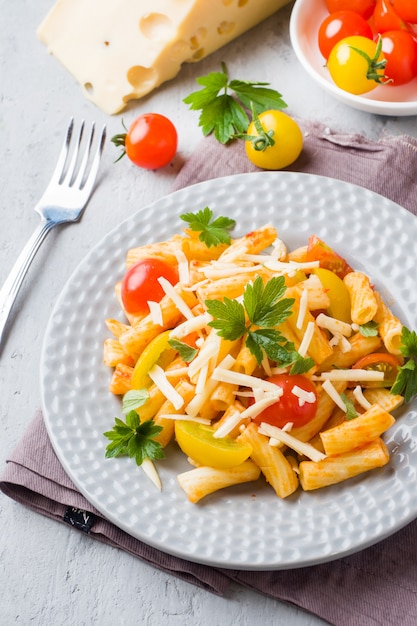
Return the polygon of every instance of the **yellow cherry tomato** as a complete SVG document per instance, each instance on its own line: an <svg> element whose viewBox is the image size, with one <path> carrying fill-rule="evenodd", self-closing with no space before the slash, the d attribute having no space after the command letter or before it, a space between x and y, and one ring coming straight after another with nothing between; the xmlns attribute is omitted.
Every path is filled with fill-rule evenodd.
<svg viewBox="0 0 417 626"><path fill-rule="evenodd" d="M384 72L386 61L382 52L382 45L380 41L376 42L364 36L350 36L339 41L332 50L328 58L327 65L330 74L335 84L340 88L355 95L358 95L369 92L374 89L380 84L387 82Z"/></svg>
<svg viewBox="0 0 417 626"><path fill-rule="evenodd" d="M259 132L255 119L250 124L246 135L254 139L246 139L245 144L246 153L250 161L257 167L268 170L280 170L292 164L299 156L303 147L303 135L301 130L297 123L288 115L278 110L269 110L259 114L258 119L264 132ZM272 140L271 144L262 140L263 133L269 136Z"/></svg>
<svg viewBox="0 0 417 626"><path fill-rule="evenodd" d="M151 380L148 375L153 366L158 363L165 367L175 356L176 352L168 343L171 331L169 330L161 333L150 342L139 357L135 365L132 375L132 389L140 389L149 387ZM163 363L160 362L163 358Z"/></svg>
<svg viewBox="0 0 417 626"><path fill-rule="evenodd" d="M214 436L215 431L212 427L200 424L196 422L181 420L175 420L175 435L177 443L186 456L191 458L200 465L222 469L226 469L239 465L249 458L252 451L252 446L248 443L235 440L230 437L216 438Z"/></svg>
<svg viewBox="0 0 417 626"><path fill-rule="evenodd" d="M324 288L327 292L330 300L330 305L327 310L330 316L347 323L351 323L351 305L349 293L342 279L337 276L333 271L322 268L316 268L312 271L320 280Z"/></svg>

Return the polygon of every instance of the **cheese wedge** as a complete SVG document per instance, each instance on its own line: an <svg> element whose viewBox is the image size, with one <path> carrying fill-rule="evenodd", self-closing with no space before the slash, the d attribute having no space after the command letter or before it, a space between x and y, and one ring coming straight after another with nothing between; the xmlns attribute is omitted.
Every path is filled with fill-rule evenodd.
<svg viewBox="0 0 417 626"><path fill-rule="evenodd" d="M184 62L197 62L288 4L289 0L152 0L58 0L39 27L37 33L40 40L81 85L85 96L106 113L113 114L120 112L129 100L140 98L168 80L176 76Z"/></svg>

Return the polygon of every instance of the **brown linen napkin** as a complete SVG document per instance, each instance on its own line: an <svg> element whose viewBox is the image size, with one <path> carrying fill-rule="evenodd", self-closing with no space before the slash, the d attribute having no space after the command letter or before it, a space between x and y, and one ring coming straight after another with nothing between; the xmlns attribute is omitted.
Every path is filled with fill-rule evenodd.
<svg viewBox="0 0 417 626"><path fill-rule="evenodd" d="M0 481L0 489L8 496L40 513L62 522L66 522L102 541L125 550L160 569L217 594L225 594L231 580L264 594L291 603L311 612L337 626L367 626L371 624L414 626L417 622L417 520L388 539L355 555L325 564L287 571L259 572L228 570L200 565L165 554L131 537L103 518L79 493L62 468L50 443L41 413L37 411L22 439L9 459ZM395 201L417 215L417 139L404 136L387 136L376 142L357 135L332 132L323 125L300 122L305 134L305 147L299 160L288 169L333 177L364 186ZM174 190L204 180L237 173L257 171L245 158L242 141L224 148L208 137L183 167L174 185Z"/></svg>

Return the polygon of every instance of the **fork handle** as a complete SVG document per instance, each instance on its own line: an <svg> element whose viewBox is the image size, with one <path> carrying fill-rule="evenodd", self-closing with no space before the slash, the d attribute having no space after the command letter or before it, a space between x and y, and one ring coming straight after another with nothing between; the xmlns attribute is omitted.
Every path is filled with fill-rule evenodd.
<svg viewBox="0 0 417 626"><path fill-rule="evenodd" d="M17 295L31 263L44 239L47 234L56 223L49 220L42 220L20 254L17 259L0 291L0 346L2 343L4 332L11 311Z"/></svg>

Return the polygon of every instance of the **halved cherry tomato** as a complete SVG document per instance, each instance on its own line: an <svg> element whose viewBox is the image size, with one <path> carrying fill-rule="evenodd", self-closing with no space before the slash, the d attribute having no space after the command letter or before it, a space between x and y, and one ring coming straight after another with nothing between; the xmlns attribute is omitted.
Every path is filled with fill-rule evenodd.
<svg viewBox="0 0 417 626"><path fill-rule="evenodd" d="M373 39L372 31L367 21L354 11L344 10L332 13L326 17L319 27L318 38L319 48L323 57L327 59L332 49L337 42L346 37L353 35L361 35Z"/></svg>
<svg viewBox="0 0 417 626"><path fill-rule="evenodd" d="M315 261L319 261L321 268L329 269L338 276L343 279L346 274L353 271L349 264L329 246L315 235L309 237L306 255L306 262Z"/></svg>
<svg viewBox="0 0 417 626"><path fill-rule="evenodd" d="M248 443L236 440L230 437L216 438L214 436L215 430L210 426L203 425L195 422L183 420L175 420L175 435L178 445L185 454L200 465L205 466L223 469L230 468L239 465L249 458L252 451L252 446Z"/></svg>
<svg viewBox="0 0 417 626"><path fill-rule="evenodd" d="M405 21L413 23L417 23L417 4L416 0L391 0L394 7L400 17Z"/></svg>
<svg viewBox="0 0 417 626"><path fill-rule="evenodd" d="M283 390L283 394L277 402L266 409L253 419L254 422L259 424L265 422L278 427L283 427L287 422L292 422L295 427L304 425L311 420L315 416L317 408L317 393L315 385L311 380L300 374L276 374L266 380L277 385ZM294 386L308 393L313 393L316 398L313 402L303 402L295 392Z"/></svg>
<svg viewBox="0 0 417 626"><path fill-rule="evenodd" d="M401 85L407 83L417 76L417 42L409 32L397 30L393 30L382 33L382 50L387 62L385 70L386 76L393 81L390 85Z"/></svg>
<svg viewBox="0 0 417 626"><path fill-rule="evenodd" d="M363 369L384 372L384 379L380 382L373 382L363 383L363 386L370 387L391 387L396 379L401 363L397 357L388 353L372 353L358 360L352 367L352 369Z"/></svg>
<svg viewBox="0 0 417 626"><path fill-rule="evenodd" d="M399 16L389 0L378 0L373 15L373 19L375 32L380 33L393 30L407 30L408 27L404 20Z"/></svg>
<svg viewBox="0 0 417 626"><path fill-rule="evenodd" d="M328 314L333 317L346 323L351 323L351 305L350 296L346 286L342 279L329 269L321 268L322 267L313 269L313 274L317 275L328 294L330 302L330 305L327 310Z"/></svg>
<svg viewBox="0 0 417 626"><path fill-rule="evenodd" d="M178 281L178 274L177 269L157 258L147 258L139 261L127 270L122 283L121 295L124 308L128 313L137 314L148 314L149 310L148 301L152 301L159 302L165 294L157 278L164 277L174 286Z"/></svg>
<svg viewBox="0 0 417 626"><path fill-rule="evenodd" d="M377 0L325 0L327 8L330 13L341 10L349 10L354 11L362 16L366 20L370 18L374 9Z"/></svg>

